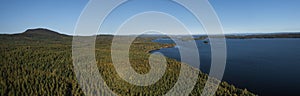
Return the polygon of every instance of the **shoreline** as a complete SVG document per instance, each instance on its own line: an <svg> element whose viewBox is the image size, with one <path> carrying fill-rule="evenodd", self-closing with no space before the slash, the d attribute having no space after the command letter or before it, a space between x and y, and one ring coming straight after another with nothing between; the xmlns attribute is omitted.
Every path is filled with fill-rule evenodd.
<svg viewBox="0 0 300 96"><path fill-rule="evenodd" d="M162 47L151 50L148 50L147 53L152 53L154 51L161 50L163 48L171 48L177 45L175 44L168 44L164 45L163 43L164 47L163 45ZM151 42L160 44L161 43L151 41Z"/></svg>

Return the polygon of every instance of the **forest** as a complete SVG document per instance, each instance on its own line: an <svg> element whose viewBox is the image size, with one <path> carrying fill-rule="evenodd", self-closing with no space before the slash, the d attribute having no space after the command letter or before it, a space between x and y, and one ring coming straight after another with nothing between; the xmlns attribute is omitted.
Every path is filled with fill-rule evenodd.
<svg viewBox="0 0 300 96"><path fill-rule="evenodd" d="M84 94L78 82L74 71L72 57L72 36L65 35L46 29L31 29L19 34L4 34L0 35L0 72L1 70L0 79L0 96L10 96L15 95L20 96L27 95L31 96L42 95L40 96L49 95L75 95L73 96L82 95L94 95L92 94ZM112 91L121 96L137 96L135 95L143 96L163 95L174 86L178 78L181 63L173 59L167 58L167 69L161 79L153 85L147 86L139 86L133 85L123 80L117 74L111 59L111 43L114 36L108 35L98 35L96 41L95 53L97 64L99 71L106 83ZM161 48L164 46L173 46L175 45L162 44L150 42L157 37L137 37L130 47L130 59L131 65L135 70L137 72L143 74L148 72L150 68L148 61L150 55L149 51ZM244 88L238 88L231 84L229 84L225 81L222 81L219 86L215 96L255 96L255 94L250 92ZM208 75L199 70L198 80L193 90L190 94L192 96L200 96L208 77Z"/></svg>

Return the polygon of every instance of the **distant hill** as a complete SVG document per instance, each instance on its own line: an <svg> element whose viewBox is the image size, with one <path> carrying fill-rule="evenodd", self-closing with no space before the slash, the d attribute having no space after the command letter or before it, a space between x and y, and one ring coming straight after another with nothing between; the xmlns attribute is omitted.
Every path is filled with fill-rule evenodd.
<svg viewBox="0 0 300 96"><path fill-rule="evenodd" d="M59 33L48 29L40 28L36 28L38 29L29 29L24 32L20 34L17 35L19 35L28 36L26 37L38 36L47 37L45 36L50 37L57 37L55 38L64 37L68 37L68 35L62 34Z"/></svg>
<svg viewBox="0 0 300 96"><path fill-rule="evenodd" d="M31 42L36 44L37 43L48 43L46 44L65 43L62 41L66 41L70 42L72 40L72 36L67 35L63 34L61 34L57 32L47 29L42 28L38 28L36 29L29 29L22 33L16 34L1 34L0 37L1 42L14 42L16 44L22 44L27 41L31 41Z"/></svg>

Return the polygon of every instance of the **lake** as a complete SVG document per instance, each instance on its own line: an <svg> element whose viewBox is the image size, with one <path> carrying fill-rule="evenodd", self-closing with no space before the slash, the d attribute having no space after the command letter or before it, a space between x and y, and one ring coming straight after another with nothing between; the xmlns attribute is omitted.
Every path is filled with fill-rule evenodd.
<svg viewBox="0 0 300 96"><path fill-rule="evenodd" d="M275 38L273 39L226 39L227 49L227 62L224 75L222 80L241 88L245 88L250 91L259 95L276 96L281 95L286 96L295 95L299 95L300 85L300 38ZM209 73L211 56L210 45L205 43L201 40L196 40L196 41L200 56L200 70L205 73ZM163 54L167 57L175 59L180 61L180 56L178 48L189 48L186 46L178 46L170 48L163 48L152 52L159 52ZM167 43L173 43L172 39L157 39L152 42ZM192 66L197 65L192 62L185 62Z"/></svg>

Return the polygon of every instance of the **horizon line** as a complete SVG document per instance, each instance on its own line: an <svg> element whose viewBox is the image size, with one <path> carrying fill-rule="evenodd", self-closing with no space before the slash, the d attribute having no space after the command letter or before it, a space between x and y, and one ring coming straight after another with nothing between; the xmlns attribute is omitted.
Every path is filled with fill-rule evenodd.
<svg viewBox="0 0 300 96"><path fill-rule="evenodd" d="M249 34L247 35L256 34L276 34L287 33L285 34L292 33L300 33L300 31L281 31L275 32L277 31L271 32L265 32L261 31L263 32L236 32L224 33L223 35L238 35ZM12 32L14 33L10 32L9 33L5 32L0 32L1 35L10 35L21 34L27 31L28 30L36 30L41 29L53 31L63 35L74 36L84 36L82 35L66 34L66 32L60 32L60 31L49 28L45 28L46 27L42 28L29 28L24 31L18 32ZM209 35L205 33L195 34L168 34L152 33L146 33L148 34L141 34L144 35ZM105 35L122 36L129 36L138 35L136 34L122 34L116 35L112 33L102 33L98 34L88 35L89 36ZM221 35L223 34L209 34L212 35Z"/></svg>

